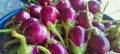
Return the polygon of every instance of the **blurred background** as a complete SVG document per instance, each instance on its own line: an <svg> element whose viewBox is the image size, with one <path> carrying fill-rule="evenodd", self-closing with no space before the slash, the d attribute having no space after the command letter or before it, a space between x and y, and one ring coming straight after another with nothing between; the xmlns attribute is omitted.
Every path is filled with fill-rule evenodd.
<svg viewBox="0 0 120 54"><path fill-rule="evenodd" d="M109 3L105 11L106 14L110 16L116 20L120 20L120 0L103 0L101 1L103 2L102 5L105 5L107 1L109 1Z"/></svg>

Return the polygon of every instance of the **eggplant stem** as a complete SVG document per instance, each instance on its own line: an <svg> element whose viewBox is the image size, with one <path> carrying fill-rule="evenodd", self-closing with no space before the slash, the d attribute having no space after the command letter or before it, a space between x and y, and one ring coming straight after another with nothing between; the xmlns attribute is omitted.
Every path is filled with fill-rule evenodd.
<svg viewBox="0 0 120 54"><path fill-rule="evenodd" d="M86 14L88 26L91 28L93 28L93 26L90 21L89 19L89 15L88 17L89 13L88 10L89 12L89 8L88 1L86 1Z"/></svg>
<svg viewBox="0 0 120 54"><path fill-rule="evenodd" d="M48 22L47 25L48 29L52 31L56 34L63 45L65 45L64 41L62 37L56 29L56 25L55 27L56 23L54 26L51 22Z"/></svg>
<svg viewBox="0 0 120 54"><path fill-rule="evenodd" d="M12 36L16 38L20 39L21 43L21 47L24 49L26 49L27 45L27 44L25 36L22 35L17 33L16 31L12 31Z"/></svg>
<svg viewBox="0 0 120 54"><path fill-rule="evenodd" d="M5 28L11 24L12 24L13 21L12 20L8 22L4 25L4 29Z"/></svg>
<svg viewBox="0 0 120 54"><path fill-rule="evenodd" d="M4 29L0 30L0 32L7 33L8 33L14 30L13 28L9 29Z"/></svg>
<svg viewBox="0 0 120 54"><path fill-rule="evenodd" d="M10 45L16 43L20 41L19 39L15 39L10 41L9 41L4 45L4 49L5 48Z"/></svg>
<svg viewBox="0 0 120 54"><path fill-rule="evenodd" d="M106 9L109 4L109 2L108 0L104 8L103 9L103 15Z"/></svg>
<svg viewBox="0 0 120 54"><path fill-rule="evenodd" d="M43 51L45 54L52 54L49 50L42 46L37 46L39 50Z"/></svg>
<svg viewBox="0 0 120 54"><path fill-rule="evenodd" d="M50 31L48 31L47 42L45 43L45 47L49 46L48 45L48 42L51 40L50 35Z"/></svg>

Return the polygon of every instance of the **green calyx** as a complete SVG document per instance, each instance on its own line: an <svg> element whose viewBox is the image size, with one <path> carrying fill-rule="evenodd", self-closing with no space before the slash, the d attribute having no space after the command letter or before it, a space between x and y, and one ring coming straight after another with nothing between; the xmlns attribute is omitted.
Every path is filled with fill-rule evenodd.
<svg viewBox="0 0 120 54"><path fill-rule="evenodd" d="M120 24L118 24L114 27L113 27L108 31L111 33L108 35L112 38L116 37L114 36L119 36L120 32Z"/></svg>
<svg viewBox="0 0 120 54"><path fill-rule="evenodd" d="M65 45L64 41L62 37L58 31L56 29L56 25L57 21L54 25L50 22L47 23L48 30L50 30L55 33L58 37L60 41L63 45Z"/></svg>
<svg viewBox="0 0 120 54"><path fill-rule="evenodd" d="M87 46L87 42L83 44L83 45L79 47L74 44L71 40L68 41L71 43L69 43L72 54L84 54L86 50Z"/></svg>
<svg viewBox="0 0 120 54"><path fill-rule="evenodd" d="M69 17L66 22L66 23L62 21L62 24L65 30L66 36L65 34L65 39L66 45L69 49L68 42L68 37L70 29L74 26L75 22L76 21L70 22L70 21Z"/></svg>

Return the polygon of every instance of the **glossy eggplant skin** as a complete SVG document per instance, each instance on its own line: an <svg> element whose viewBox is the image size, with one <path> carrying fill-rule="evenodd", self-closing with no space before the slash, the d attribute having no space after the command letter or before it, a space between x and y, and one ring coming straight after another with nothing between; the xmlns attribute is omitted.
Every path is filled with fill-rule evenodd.
<svg viewBox="0 0 120 54"><path fill-rule="evenodd" d="M47 25L47 22L51 22L52 24L56 24L55 23L58 19L60 15L59 11L54 7L50 6L46 6L42 8L40 15L41 21L42 19L43 24Z"/></svg>
<svg viewBox="0 0 120 54"><path fill-rule="evenodd" d="M94 0L90 0L89 2L88 0L89 10L89 11L93 13L94 14L99 13L101 8L100 5L101 5L99 1Z"/></svg>
<svg viewBox="0 0 120 54"><path fill-rule="evenodd" d="M64 9L68 8L72 8L72 7L69 1L59 1L56 7L59 11L61 13L62 13Z"/></svg>
<svg viewBox="0 0 120 54"><path fill-rule="evenodd" d="M84 0L69 0L72 6L76 11L81 10L83 10L85 6L84 5Z"/></svg>
<svg viewBox="0 0 120 54"><path fill-rule="evenodd" d="M23 22L20 27L19 30L22 31L28 26L33 23L40 23L38 19L34 18L32 18L32 17L24 21Z"/></svg>
<svg viewBox="0 0 120 54"><path fill-rule="evenodd" d="M89 41L89 46L94 49L96 53L101 54L103 54L109 51L110 49L110 45L108 40L105 36L101 31L98 31L98 35L97 36L92 33L92 35Z"/></svg>
<svg viewBox="0 0 120 54"><path fill-rule="evenodd" d="M92 25L96 27L102 31L106 30L105 29L105 28L104 24L103 24L99 22L93 22Z"/></svg>
<svg viewBox="0 0 120 54"><path fill-rule="evenodd" d="M79 25L87 29L88 27L88 25L86 15L86 11L84 10L85 11L80 11L78 16L77 17L78 25ZM94 17L92 13L90 11L88 16L89 16L90 23L92 23L94 19Z"/></svg>
<svg viewBox="0 0 120 54"><path fill-rule="evenodd" d="M31 7L29 13L30 11L30 14L32 17L39 18L39 15L42 8L40 5L35 5Z"/></svg>
<svg viewBox="0 0 120 54"><path fill-rule="evenodd" d="M76 13L74 9L72 8L67 8L66 10L65 8L61 16L62 17L62 21L65 23L67 23L68 18L69 19L71 24L73 21L76 21Z"/></svg>
<svg viewBox="0 0 120 54"><path fill-rule="evenodd" d="M69 38L75 45L79 47L83 45L85 41L85 29L83 27L79 26L77 26L73 27L70 31Z"/></svg>
<svg viewBox="0 0 120 54"><path fill-rule="evenodd" d="M68 54L67 48L59 42L58 41L55 43L49 43L48 46L48 51L49 49L51 53L54 54Z"/></svg>
<svg viewBox="0 0 120 54"><path fill-rule="evenodd" d="M23 22L24 21L30 18L30 14L29 13L25 11L21 11L21 12L17 14L15 20L14 18L15 23L17 23L21 21Z"/></svg>
<svg viewBox="0 0 120 54"><path fill-rule="evenodd" d="M39 44L43 42L47 39L47 35L48 35L47 29L45 25L37 23L34 23L30 25L25 29L26 30L22 33L24 34L26 38L28 43L35 44Z"/></svg>

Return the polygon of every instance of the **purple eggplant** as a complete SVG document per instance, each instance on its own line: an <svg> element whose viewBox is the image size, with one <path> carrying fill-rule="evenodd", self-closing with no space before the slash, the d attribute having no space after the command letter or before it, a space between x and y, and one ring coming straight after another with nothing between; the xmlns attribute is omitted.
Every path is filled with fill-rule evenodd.
<svg viewBox="0 0 120 54"><path fill-rule="evenodd" d="M103 24L99 22L94 22L91 24L95 27L96 27L102 31L106 30L105 29L105 28L104 24Z"/></svg>
<svg viewBox="0 0 120 54"><path fill-rule="evenodd" d="M24 30L23 34L26 36L28 43L35 44L39 44L43 42L47 39L48 34L46 26L45 26L42 24L36 23L34 23L30 25Z"/></svg>
<svg viewBox="0 0 120 54"><path fill-rule="evenodd" d="M66 45L68 48L68 35L69 31L74 24L75 24L76 18L76 13L74 9L72 8L68 8L64 9L64 11L62 13L61 18L63 26L65 30L65 35L66 33L65 37Z"/></svg>
<svg viewBox="0 0 120 54"><path fill-rule="evenodd" d="M86 11L80 11L78 17L77 15L78 25L79 25L85 28L88 28L87 18L86 15ZM91 23L93 22L94 18L93 14L91 12L87 12L90 14L88 16Z"/></svg>
<svg viewBox="0 0 120 54"><path fill-rule="evenodd" d="M52 0L38 0L39 4L43 6L50 6L52 4Z"/></svg>
<svg viewBox="0 0 120 54"><path fill-rule="evenodd" d="M28 45L26 41L26 37L24 35L19 34L16 31L12 31L12 36L20 40L21 44L19 47L17 51L17 54L38 54L39 53L39 50L43 51L44 53L46 53L46 54L52 54L49 52L49 50L47 50L45 47L42 46L36 46L36 45ZM38 50L38 49L40 49Z"/></svg>
<svg viewBox="0 0 120 54"><path fill-rule="evenodd" d="M20 31L22 31L28 26L33 23L40 23L38 19L34 18L30 18L24 21L23 22L20 27L20 29L19 27Z"/></svg>
<svg viewBox="0 0 120 54"><path fill-rule="evenodd" d="M105 22L107 23L103 23L106 29L111 28L113 24L112 22Z"/></svg>
<svg viewBox="0 0 120 54"><path fill-rule="evenodd" d="M94 51L98 54L103 54L109 51L110 49L110 44L108 40L105 36L102 31L101 31L96 28L97 34L96 36L94 32L93 31L91 37L89 41L89 46L94 49Z"/></svg>
<svg viewBox="0 0 120 54"><path fill-rule="evenodd" d="M85 29L83 27L79 26L74 26L70 31L69 35L69 39L77 46L79 47L83 45L85 40Z"/></svg>
<svg viewBox="0 0 120 54"><path fill-rule="evenodd" d="M108 30L109 33L107 37L110 42L111 46L111 50L116 51L114 52L120 53L120 49L119 45L120 47L119 41L120 43L120 36L119 38L120 32L120 24L118 24L114 27L111 27L109 31Z"/></svg>
<svg viewBox="0 0 120 54"><path fill-rule="evenodd" d="M84 5L84 0L69 0L73 8L78 11L79 10L83 10L85 6Z"/></svg>
<svg viewBox="0 0 120 54"><path fill-rule="evenodd" d="M30 11L30 14L32 17L39 18L39 15L42 8L40 5L35 5L31 7L29 13Z"/></svg>
<svg viewBox="0 0 120 54"><path fill-rule="evenodd" d="M87 46L87 43L83 43L85 42L85 29L83 27L79 26L74 26L70 31L69 36L70 42L69 46L70 44L70 48L73 50L71 50L73 54L83 54L84 53Z"/></svg>
<svg viewBox="0 0 120 54"><path fill-rule="evenodd" d="M115 38L117 39L113 41L111 45L111 50L112 50L117 53L120 53L120 43L119 45L120 41L120 37L117 37L119 38Z"/></svg>
<svg viewBox="0 0 120 54"><path fill-rule="evenodd" d="M21 22L19 21L23 21L22 22L30 18L30 14L29 13L25 11L21 11L21 12L17 14L15 20L14 19L15 23Z"/></svg>
<svg viewBox="0 0 120 54"><path fill-rule="evenodd" d="M89 0L91 1L88 1L89 8L90 9L88 10L94 14L99 13L101 8L100 5L102 4L98 1L94 0Z"/></svg>
<svg viewBox="0 0 120 54"><path fill-rule="evenodd" d="M60 14L58 10L54 7L50 6L46 6L42 8L40 15L41 21L42 19L43 24L47 25L47 22L51 22L51 23L55 24L55 23L58 19Z"/></svg>
<svg viewBox="0 0 120 54"><path fill-rule="evenodd" d="M58 12L62 13L64 9L68 8L72 8L72 7L69 1L59 1L57 5L56 4L56 8L60 11Z"/></svg>
<svg viewBox="0 0 120 54"><path fill-rule="evenodd" d="M56 24L60 15L59 11L54 7L50 6L46 6L42 8L40 15L42 17L40 17L43 24L45 24L48 28L48 30L50 30L55 33L58 37L62 44L64 44L63 38L62 37L56 29Z"/></svg>
<svg viewBox="0 0 120 54"><path fill-rule="evenodd" d="M53 54L68 54L67 48L58 41L52 39L52 40L49 44L48 42L48 47L47 47L49 51Z"/></svg>
<svg viewBox="0 0 120 54"><path fill-rule="evenodd" d="M76 13L74 9L72 8L68 8L64 10L61 16L63 18L61 18L64 23L67 23L68 18L69 19L71 24L72 22L76 21Z"/></svg>

